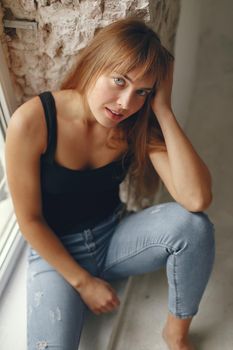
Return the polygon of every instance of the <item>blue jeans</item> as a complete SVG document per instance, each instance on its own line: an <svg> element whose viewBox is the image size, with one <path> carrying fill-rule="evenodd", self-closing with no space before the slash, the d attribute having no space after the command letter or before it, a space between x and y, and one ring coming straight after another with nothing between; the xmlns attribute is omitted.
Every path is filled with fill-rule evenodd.
<svg viewBox="0 0 233 350"><path fill-rule="evenodd" d="M118 207L112 215L93 229L89 229L70 235L61 236L61 240L70 253L82 267L95 276L109 281L153 271L166 266L169 291L168 306L170 312L181 319L191 317L197 313L199 304L209 278L212 269L214 258L214 226L205 212L189 212L176 202L170 202L152 206L138 212L127 212L122 216L122 206ZM51 266L30 247L28 257L27 286L28 350L44 349L63 350L77 350L87 308L77 291Z"/></svg>

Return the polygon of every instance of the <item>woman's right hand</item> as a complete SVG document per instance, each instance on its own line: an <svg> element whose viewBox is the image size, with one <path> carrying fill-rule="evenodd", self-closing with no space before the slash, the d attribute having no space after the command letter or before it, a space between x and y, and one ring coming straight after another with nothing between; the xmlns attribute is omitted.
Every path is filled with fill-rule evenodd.
<svg viewBox="0 0 233 350"><path fill-rule="evenodd" d="M92 312L98 315L102 313L110 312L117 308L120 304L120 302L115 291L110 284L103 280L99 278L90 275L85 278L85 282L81 286L75 289L79 292L82 299Z"/></svg>

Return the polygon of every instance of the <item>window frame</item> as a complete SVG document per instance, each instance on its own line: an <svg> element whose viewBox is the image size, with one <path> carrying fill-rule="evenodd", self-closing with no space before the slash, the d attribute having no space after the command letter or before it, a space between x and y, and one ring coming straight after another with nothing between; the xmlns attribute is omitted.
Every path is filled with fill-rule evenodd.
<svg viewBox="0 0 233 350"><path fill-rule="evenodd" d="M26 246L26 242L19 229L14 211L12 213L6 222L6 223L2 237L0 255L0 298L8 282L11 277L17 263L18 259L22 252L24 247ZM1 126L0 131L3 135L3 139L5 140L7 126L9 122L11 116L14 112L18 106L14 91L13 85L11 81L11 77L5 56L2 44L0 40L0 103L1 109L0 118ZM6 175L3 181L6 180Z"/></svg>

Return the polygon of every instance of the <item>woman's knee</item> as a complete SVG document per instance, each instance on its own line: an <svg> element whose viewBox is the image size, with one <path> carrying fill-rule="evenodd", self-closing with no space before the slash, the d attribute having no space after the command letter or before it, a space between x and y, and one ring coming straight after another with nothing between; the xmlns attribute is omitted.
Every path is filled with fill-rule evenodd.
<svg viewBox="0 0 233 350"><path fill-rule="evenodd" d="M213 224L206 213L202 212L197 212L199 213L193 213L193 223L192 227L193 233L193 243L196 249L200 251L202 250L204 254L206 254L210 257L214 257L215 246L214 233L214 226Z"/></svg>
<svg viewBox="0 0 233 350"><path fill-rule="evenodd" d="M172 232L180 238L178 239L183 238L186 243L199 248L210 249L214 249L214 225L211 221L208 216L205 212L191 212L186 209L179 204L175 202L173 203L169 203L172 212L171 215L174 227Z"/></svg>

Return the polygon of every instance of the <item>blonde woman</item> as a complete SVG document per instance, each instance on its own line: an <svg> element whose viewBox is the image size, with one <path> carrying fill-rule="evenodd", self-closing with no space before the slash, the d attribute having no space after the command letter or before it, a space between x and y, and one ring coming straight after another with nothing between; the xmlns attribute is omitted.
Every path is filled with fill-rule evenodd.
<svg viewBox="0 0 233 350"><path fill-rule="evenodd" d="M169 292L168 315L162 334L170 350L187 350L194 349L187 336L192 318L196 313L212 269L214 257L214 227L204 210L211 204L211 177L208 169L180 127L172 110L171 101L173 70L173 57L162 45L158 36L144 22L134 19L125 19L117 21L101 30L79 56L76 68L63 84L60 91L45 91L20 106L12 116L7 133L6 148L7 177L20 229L29 244L27 292L28 308L28 350L41 349L77 350L87 308L96 314L111 312L119 307L120 302L110 282L123 277L150 272L166 266ZM148 204L155 193L161 180L175 201L152 206ZM119 198L119 185L124 179L128 186L128 201L132 197L141 209L136 212L129 211Z"/></svg>

